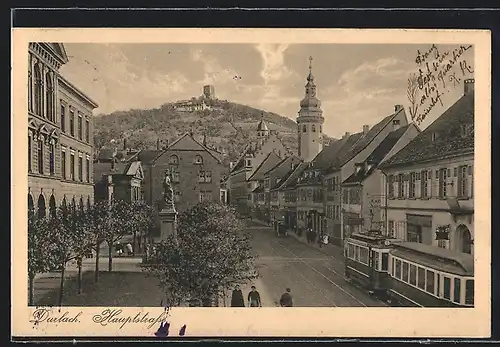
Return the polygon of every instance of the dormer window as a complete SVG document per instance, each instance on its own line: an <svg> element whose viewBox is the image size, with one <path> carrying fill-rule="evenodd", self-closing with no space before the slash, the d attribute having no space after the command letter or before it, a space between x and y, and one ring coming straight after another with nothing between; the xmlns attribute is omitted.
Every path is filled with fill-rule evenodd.
<svg viewBox="0 0 500 347"><path fill-rule="evenodd" d="M203 159L201 155L196 155L194 159L194 163L197 164L203 164Z"/></svg>
<svg viewBox="0 0 500 347"><path fill-rule="evenodd" d="M359 165L356 169L356 173L359 173L361 171L361 167Z"/></svg>
<svg viewBox="0 0 500 347"><path fill-rule="evenodd" d="M248 167L252 165L252 163L250 159L248 159L246 165Z"/></svg>
<svg viewBox="0 0 500 347"><path fill-rule="evenodd" d="M431 139L433 142L437 140L439 138L439 134L437 132L433 132L431 135Z"/></svg>

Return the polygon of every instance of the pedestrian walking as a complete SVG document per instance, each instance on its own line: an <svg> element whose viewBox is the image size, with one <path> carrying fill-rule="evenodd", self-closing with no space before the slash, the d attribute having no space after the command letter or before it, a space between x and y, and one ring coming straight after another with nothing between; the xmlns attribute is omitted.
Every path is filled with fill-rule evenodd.
<svg viewBox="0 0 500 347"><path fill-rule="evenodd" d="M115 250L118 256L120 256L123 252L123 245L121 245L119 241L118 241L115 246Z"/></svg>
<svg viewBox="0 0 500 347"><path fill-rule="evenodd" d="M293 307L293 301L292 297L290 293L291 292L290 288L286 288L286 289L285 293L283 293L280 299L280 306L283 307Z"/></svg>
<svg viewBox="0 0 500 347"><path fill-rule="evenodd" d="M126 244L126 245L128 256L132 256L133 254L133 248L131 244L129 243Z"/></svg>
<svg viewBox="0 0 500 347"><path fill-rule="evenodd" d="M261 300L259 292L257 291L255 286L253 286L252 285L251 290L248 295L248 306L251 307L262 307L261 302Z"/></svg>
<svg viewBox="0 0 500 347"><path fill-rule="evenodd" d="M231 302L231 307L245 307L244 298L243 299L243 294L238 284L237 286L236 284L235 288L232 293Z"/></svg>

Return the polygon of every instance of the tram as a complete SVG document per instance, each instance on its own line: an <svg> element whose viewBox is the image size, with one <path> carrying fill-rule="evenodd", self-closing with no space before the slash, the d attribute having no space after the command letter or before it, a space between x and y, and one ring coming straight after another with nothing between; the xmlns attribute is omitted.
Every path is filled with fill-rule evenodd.
<svg viewBox="0 0 500 347"><path fill-rule="evenodd" d="M345 271L345 276L348 281L353 282L366 289L372 294L385 299L387 296L391 281L389 270L389 258L392 244L399 241L375 233L365 232L360 233L353 233L346 239L344 247Z"/></svg>
<svg viewBox="0 0 500 347"><path fill-rule="evenodd" d="M426 307L474 307L474 260L472 255L454 252L450 250L415 242L402 242L392 245L389 258L390 287L389 292L389 300L392 306Z"/></svg>

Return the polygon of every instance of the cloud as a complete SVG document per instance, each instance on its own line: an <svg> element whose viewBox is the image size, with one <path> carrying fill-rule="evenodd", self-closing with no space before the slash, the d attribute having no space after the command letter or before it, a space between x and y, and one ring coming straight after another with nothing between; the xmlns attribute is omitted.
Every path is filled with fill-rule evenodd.
<svg viewBox="0 0 500 347"><path fill-rule="evenodd" d="M71 60L61 68L61 74L72 81L76 81L77 86L94 99L100 105L96 112L104 113L133 108L144 108L158 106L167 101L169 95L181 93L185 90L188 80L182 73L177 71L157 73L150 71L146 65L131 64L128 58L117 45L106 44L102 45L93 45L92 49L83 49L71 46L67 47ZM95 54L96 50L101 50L101 54Z"/></svg>
<svg viewBox="0 0 500 347"><path fill-rule="evenodd" d="M260 74L264 80L265 84L269 84L289 78L293 75L293 71L288 68L287 67L284 62L284 54L288 48L288 44L260 44L256 46L257 51L261 54L263 62L263 67Z"/></svg>

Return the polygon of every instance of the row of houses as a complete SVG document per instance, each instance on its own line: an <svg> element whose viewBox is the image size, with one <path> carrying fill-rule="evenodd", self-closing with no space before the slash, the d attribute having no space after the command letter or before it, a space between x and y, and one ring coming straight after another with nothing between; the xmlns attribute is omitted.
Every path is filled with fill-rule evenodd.
<svg viewBox="0 0 500 347"><path fill-rule="evenodd" d="M362 131L354 134L347 133L340 139L325 147L310 162L294 155L280 156L273 151L266 156L247 178L246 185L252 188L252 193L248 195L248 208L256 217L268 222L281 221L290 229L298 231L309 228L320 234L328 234L332 243L340 244L350 233L358 231L373 231L409 241L424 243L465 253L473 253L474 233L473 179L474 147L474 80L466 80L462 97L423 131L408 121L403 106L396 105L393 112L371 128L364 126ZM233 190L229 181L230 197Z"/></svg>

